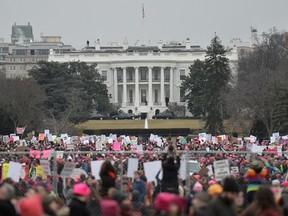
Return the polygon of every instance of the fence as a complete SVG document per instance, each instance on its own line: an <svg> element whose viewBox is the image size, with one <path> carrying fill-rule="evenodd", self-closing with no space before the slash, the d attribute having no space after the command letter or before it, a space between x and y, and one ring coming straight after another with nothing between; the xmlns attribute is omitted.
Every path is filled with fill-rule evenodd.
<svg viewBox="0 0 288 216"><path fill-rule="evenodd" d="M78 177L82 174L86 175L93 174L99 180L98 174L101 165L99 161L109 160L113 162L117 173L118 179L117 184L121 191L125 183L132 182L132 176L127 177L130 158L138 159L138 165L134 170L144 170L148 180L158 173L160 169L159 165L152 167L146 165L150 162L161 161L167 152L161 151L142 151L138 152L132 151L79 151L75 152L71 151L51 151L49 157L43 150L41 153L25 152L1 152L0 157L2 170L1 175L2 180L6 179L11 173L7 164L10 163L10 166L15 166L12 162L21 163L22 168L20 177L17 173L12 173L12 178L16 181L15 188L18 196L23 196L25 192L21 190L23 181L17 182L20 178L29 181L30 177L36 179L38 174L42 172L42 178L48 179L44 181L50 182L55 193L64 198L63 191L66 185L66 181L67 177ZM235 176L242 191L245 192L246 187L246 183L243 176L246 171L251 164L253 160L260 160L259 155L266 157L266 160L273 164L274 167L279 168L279 172L286 173L287 165L280 171L280 166L285 159L287 152L270 152L252 153L248 151L241 152L239 151L176 151L181 159L181 164L179 174L188 195L192 189L190 186L195 182L195 177L191 174L198 173L201 177L203 182L215 177L219 179L228 174ZM32 173L31 168L34 160L41 164L41 170ZM131 166L129 171L131 174ZM48 159L44 158L48 156Z"/></svg>

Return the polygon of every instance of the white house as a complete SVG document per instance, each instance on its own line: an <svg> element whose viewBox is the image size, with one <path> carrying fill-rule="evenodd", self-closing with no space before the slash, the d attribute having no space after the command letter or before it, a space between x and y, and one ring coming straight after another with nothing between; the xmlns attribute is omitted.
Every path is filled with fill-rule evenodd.
<svg viewBox="0 0 288 216"><path fill-rule="evenodd" d="M121 105L121 109L125 112L130 112L151 118L156 113L166 111L168 103L176 103L182 106L186 105L180 92L180 86L183 79L189 72L189 66L197 59L204 60L206 55L205 50L198 46L193 46L188 38L186 41L182 43L173 42L169 43L158 42L155 46L129 46L127 42L124 42L123 45L111 44L107 46L101 46L100 41L96 41L93 47L89 46L89 42L87 42L87 47L79 51L66 52L59 54L50 51L49 61L65 62L70 61L82 61L88 63L97 63L97 67L107 86L109 94L111 95L111 102ZM232 68L238 59L237 49L233 48L227 55L230 60ZM186 115L190 115L187 111Z"/></svg>

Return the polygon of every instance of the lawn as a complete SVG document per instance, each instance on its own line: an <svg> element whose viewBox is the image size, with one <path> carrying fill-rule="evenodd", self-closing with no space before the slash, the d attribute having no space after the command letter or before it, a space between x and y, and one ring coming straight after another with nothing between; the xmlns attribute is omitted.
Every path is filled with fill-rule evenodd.
<svg viewBox="0 0 288 216"><path fill-rule="evenodd" d="M144 128L145 120L90 120L88 121L78 125L77 127L80 129L85 130L91 130L112 129L139 129ZM157 129L161 128L165 129L172 128L183 128L198 129L202 129L204 125L204 122L200 120L195 119L179 120L180 119L176 120L171 119L169 120L148 120L148 128L151 129Z"/></svg>

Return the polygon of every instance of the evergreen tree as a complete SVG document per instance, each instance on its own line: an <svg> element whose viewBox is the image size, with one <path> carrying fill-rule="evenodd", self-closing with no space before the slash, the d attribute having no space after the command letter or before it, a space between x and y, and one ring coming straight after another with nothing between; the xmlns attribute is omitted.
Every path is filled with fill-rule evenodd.
<svg viewBox="0 0 288 216"><path fill-rule="evenodd" d="M225 56L226 50L217 35L211 41L210 47L209 45L206 52L205 67L206 88L205 92L206 102L205 106L206 110L206 120L205 127L209 133L216 134L224 131L223 121L223 117L225 112L225 104L222 96L224 92L228 89L228 84L231 78L231 72L229 64L229 59Z"/></svg>
<svg viewBox="0 0 288 216"><path fill-rule="evenodd" d="M206 57L204 63L197 59L190 68L190 72L181 85L181 90L185 92L185 98L187 102L189 111L196 117L203 117L205 120L205 127L209 133L216 134L224 131L223 118L225 110L223 93L228 90L228 86L231 76L231 72L228 59L225 55L226 51L217 35L211 40L211 44L207 48Z"/></svg>

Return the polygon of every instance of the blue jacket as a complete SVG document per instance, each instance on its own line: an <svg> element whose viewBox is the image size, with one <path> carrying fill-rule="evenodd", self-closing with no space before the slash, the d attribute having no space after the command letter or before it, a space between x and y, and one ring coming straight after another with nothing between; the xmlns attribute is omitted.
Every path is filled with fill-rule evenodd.
<svg viewBox="0 0 288 216"><path fill-rule="evenodd" d="M139 181L135 181L133 185L133 190L135 190L139 192L140 194L140 201L143 202L144 202L144 200L146 193L147 193L145 184L143 180L137 180Z"/></svg>

